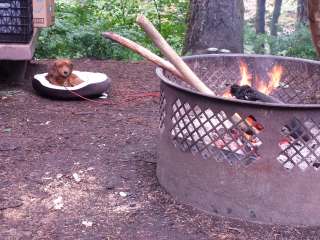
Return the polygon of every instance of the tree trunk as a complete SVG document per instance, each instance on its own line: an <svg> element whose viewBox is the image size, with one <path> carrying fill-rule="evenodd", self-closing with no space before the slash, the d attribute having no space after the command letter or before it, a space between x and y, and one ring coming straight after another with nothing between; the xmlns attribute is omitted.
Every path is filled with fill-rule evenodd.
<svg viewBox="0 0 320 240"><path fill-rule="evenodd" d="M320 17L319 19L320 13L320 4L319 0L309 0L308 2L309 16L310 26L312 37L318 56L319 58L320 54Z"/></svg>
<svg viewBox="0 0 320 240"><path fill-rule="evenodd" d="M298 26L302 24L305 25L308 23L308 0L298 0L297 7L297 24Z"/></svg>
<svg viewBox="0 0 320 240"><path fill-rule="evenodd" d="M282 0L275 0L275 4L272 18L271 27L271 35L273 36L277 36L278 28L278 21L280 16L282 3Z"/></svg>
<svg viewBox="0 0 320 240"><path fill-rule="evenodd" d="M256 34L265 33L265 22L266 4L266 0L257 0L256 21L255 28L256 26Z"/></svg>
<svg viewBox="0 0 320 240"><path fill-rule="evenodd" d="M188 19L188 26L183 53L191 52L193 54L200 53L206 49L210 48L227 49L235 53L243 52L243 36L244 14L244 9L243 0L190 0L190 3Z"/></svg>

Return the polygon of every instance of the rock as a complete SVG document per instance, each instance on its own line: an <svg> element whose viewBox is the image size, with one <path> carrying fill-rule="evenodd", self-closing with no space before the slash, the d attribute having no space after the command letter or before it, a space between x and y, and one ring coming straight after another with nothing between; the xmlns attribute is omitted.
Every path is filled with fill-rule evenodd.
<svg viewBox="0 0 320 240"><path fill-rule="evenodd" d="M122 197L127 197L128 195L128 193L124 192L119 192L119 195Z"/></svg>
<svg viewBox="0 0 320 240"><path fill-rule="evenodd" d="M56 177L57 179L61 179L63 176L63 174L57 174Z"/></svg>
<svg viewBox="0 0 320 240"><path fill-rule="evenodd" d="M63 205L63 200L62 196L59 196L59 197L53 200L54 208L56 210L61 210L63 208L64 204Z"/></svg>
<svg viewBox="0 0 320 240"><path fill-rule="evenodd" d="M52 122L51 121L47 121L44 123L39 124L42 126L44 125L48 125Z"/></svg>
<svg viewBox="0 0 320 240"><path fill-rule="evenodd" d="M81 223L87 227L92 227L93 226L93 222L91 221L84 220L85 221L81 221L83 222Z"/></svg>
<svg viewBox="0 0 320 240"><path fill-rule="evenodd" d="M73 177L76 182L80 182L81 180L80 176L76 173L75 174L74 172Z"/></svg>

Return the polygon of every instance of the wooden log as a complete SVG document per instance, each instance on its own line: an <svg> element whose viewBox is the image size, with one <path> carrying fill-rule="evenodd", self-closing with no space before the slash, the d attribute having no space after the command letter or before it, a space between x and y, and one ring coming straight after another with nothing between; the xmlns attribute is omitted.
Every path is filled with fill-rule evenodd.
<svg viewBox="0 0 320 240"><path fill-rule="evenodd" d="M213 91L204 84L198 77L180 57L167 42L161 35L150 21L142 15L137 17L137 22L144 30L154 43L158 47L162 53L177 69L184 77L188 82L201 92L208 95L213 96L215 95Z"/></svg>
<svg viewBox="0 0 320 240"><path fill-rule="evenodd" d="M284 104L281 101L271 96L266 95L254 89L247 85L242 86L236 85L238 84L233 84L230 89L230 91L231 95L237 98L237 99L251 101L257 101L269 103L273 103Z"/></svg>
<svg viewBox="0 0 320 240"><path fill-rule="evenodd" d="M149 50L138 44L130 40L115 33L111 32L105 32L101 34L104 36L104 37L114 41L142 56L142 57L163 68L169 71L173 74L180 78L182 80L186 81L181 73L168 61L160 57Z"/></svg>

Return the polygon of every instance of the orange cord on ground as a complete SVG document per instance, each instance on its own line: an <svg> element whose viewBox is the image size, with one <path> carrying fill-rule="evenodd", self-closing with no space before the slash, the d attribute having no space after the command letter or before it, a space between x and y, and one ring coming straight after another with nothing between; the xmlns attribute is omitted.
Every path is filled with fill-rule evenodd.
<svg viewBox="0 0 320 240"><path fill-rule="evenodd" d="M138 94L128 95L128 97L123 100L123 102L127 102L135 100L140 98L153 97L160 97L160 92L156 91L152 92L140 93ZM96 104L103 105L115 105L118 104L109 100L99 101L93 100L89 98L83 96L69 89L65 86L64 86L66 90L67 90L73 94L74 95L82 99Z"/></svg>

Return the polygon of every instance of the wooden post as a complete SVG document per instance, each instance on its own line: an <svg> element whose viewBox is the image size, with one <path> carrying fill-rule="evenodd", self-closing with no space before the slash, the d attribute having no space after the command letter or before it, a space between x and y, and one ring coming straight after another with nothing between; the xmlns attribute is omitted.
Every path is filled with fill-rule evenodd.
<svg viewBox="0 0 320 240"><path fill-rule="evenodd" d="M188 66L172 48L161 35L147 18L141 15L137 17L137 22L144 30L147 34L161 51L164 56L171 62L184 77L188 82L201 92L208 95L214 95L213 91L204 84Z"/></svg>

